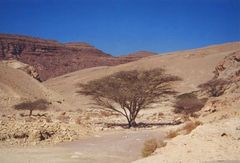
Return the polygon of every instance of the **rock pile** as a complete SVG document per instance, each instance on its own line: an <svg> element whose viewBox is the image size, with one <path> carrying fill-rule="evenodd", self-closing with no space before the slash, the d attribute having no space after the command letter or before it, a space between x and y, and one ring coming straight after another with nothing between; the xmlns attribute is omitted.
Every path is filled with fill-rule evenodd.
<svg viewBox="0 0 240 163"><path fill-rule="evenodd" d="M65 141L72 141L78 139L87 133L86 129L84 127L77 124L68 124L60 122L54 122L48 123L42 118L33 120L35 119L29 117L22 121L15 121L14 118L10 119L1 120L0 123L0 142L4 144L11 144L26 145L33 144L31 145L40 144L48 144L52 143L56 144Z"/></svg>

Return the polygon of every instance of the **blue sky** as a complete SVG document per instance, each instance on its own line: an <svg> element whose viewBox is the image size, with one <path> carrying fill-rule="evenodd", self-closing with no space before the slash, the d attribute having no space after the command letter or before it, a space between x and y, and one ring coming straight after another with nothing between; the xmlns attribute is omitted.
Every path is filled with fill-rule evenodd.
<svg viewBox="0 0 240 163"><path fill-rule="evenodd" d="M147 50L160 53L179 50L201 47L207 45L236 41L240 41L240 0L0 0L0 33L21 34L56 40L61 42L78 41L82 41L87 42L108 53L114 55L121 55L140 50Z"/></svg>

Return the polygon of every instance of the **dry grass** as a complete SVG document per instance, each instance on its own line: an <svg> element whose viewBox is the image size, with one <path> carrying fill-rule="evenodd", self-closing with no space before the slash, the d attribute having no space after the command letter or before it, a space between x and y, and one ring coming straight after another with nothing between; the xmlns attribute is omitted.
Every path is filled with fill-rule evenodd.
<svg viewBox="0 0 240 163"><path fill-rule="evenodd" d="M160 141L158 141L157 147L160 148L164 147L168 144L162 140Z"/></svg>
<svg viewBox="0 0 240 163"><path fill-rule="evenodd" d="M198 121L190 121L188 122L181 128L174 130L170 130L167 134L165 138L167 139L171 139L176 137L177 136L181 134L187 135L187 134L191 133L191 131L195 129L197 126L202 125L202 122Z"/></svg>
<svg viewBox="0 0 240 163"><path fill-rule="evenodd" d="M179 135L178 130L172 131L174 130L172 130L168 132L165 138L170 139L171 139Z"/></svg>
<svg viewBox="0 0 240 163"><path fill-rule="evenodd" d="M145 157L149 156L150 155L156 150L158 146L157 141L156 139L148 139L150 140L146 140L144 143L144 146L142 150L142 156Z"/></svg>
<svg viewBox="0 0 240 163"><path fill-rule="evenodd" d="M142 150L142 156L145 157L150 156L157 148L161 148L166 146L167 144L166 142L162 141L163 140L158 141L155 139L148 139L150 140L146 140L144 143L144 146Z"/></svg>
<svg viewBox="0 0 240 163"><path fill-rule="evenodd" d="M186 123L182 129L183 130L187 132L184 134L187 134L191 133L192 129L193 130L198 126L202 124L202 122L198 121L192 122L194 121L189 121L191 122Z"/></svg>

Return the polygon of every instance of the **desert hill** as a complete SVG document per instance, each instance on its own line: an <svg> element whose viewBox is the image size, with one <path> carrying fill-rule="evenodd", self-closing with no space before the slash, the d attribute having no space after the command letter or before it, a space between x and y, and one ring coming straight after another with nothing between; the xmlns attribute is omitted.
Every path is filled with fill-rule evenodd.
<svg viewBox="0 0 240 163"><path fill-rule="evenodd" d="M174 52L163 55L151 56L147 58L144 58L134 62L129 63L111 67L103 66L105 67L99 67L82 70L71 73L51 79L45 82L44 85L54 90L65 97L75 108L87 107L84 105L89 103L88 99L75 93L77 88L76 84L80 83L84 83L116 72L124 70L143 69L149 69L153 68L162 67L166 69L168 73L176 75L182 78L184 80L177 85L177 90L182 93L186 92L190 92L198 89L198 85L204 83L213 78L214 74L215 67L227 56L239 50L240 50L240 42L234 42L225 44L206 47L197 49L182 51Z"/></svg>
<svg viewBox="0 0 240 163"><path fill-rule="evenodd" d="M48 144L49 142L54 143L59 143L63 141L71 141L85 135L89 129L87 129L81 125L77 124L74 125L65 123L60 123L58 119L56 117L63 114L65 110L70 110L71 106L66 103L62 97L42 85L42 83L37 80L23 68L30 68L24 64L22 65L16 61L15 63L0 62L0 117L1 115L0 124L0 137L1 147L5 144L9 145L12 144L17 145L30 144L35 145L40 142ZM30 109L34 112L30 116ZM77 116L75 113L72 117ZM46 139L48 141L42 141ZM6 162L0 159L1 161Z"/></svg>
<svg viewBox="0 0 240 163"><path fill-rule="evenodd" d="M135 55L120 57L114 57L98 49L93 46L83 42L60 43L56 41L43 39L26 36L15 35L5 34L0 34L0 60L17 59L22 62L30 65L34 67L39 75L40 79L43 81L47 79L85 68L100 66L111 66L129 62L137 60L141 58L150 55Z"/></svg>
<svg viewBox="0 0 240 163"><path fill-rule="evenodd" d="M145 158L134 162L139 163L147 163L170 162L194 162L197 160L201 162L239 162L239 149L240 141L239 143L240 136L239 132L240 128L239 123L240 112L239 108L240 104L240 77L239 73L240 69L240 51L235 51L228 55L216 65L213 78L210 80L216 90L223 93L219 96L215 97L209 97L208 101L199 113L198 121L199 120L204 123L195 129L188 135L180 135L173 139L168 141L167 147L157 149L151 157Z"/></svg>
<svg viewBox="0 0 240 163"><path fill-rule="evenodd" d="M92 162L108 159L124 158L130 162L140 158L139 162L149 163L162 161L163 162L193 162L198 159L201 162L208 161L231 160L239 160L239 141L240 137L239 132L239 120L240 114L239 109L240 101L239 72L240 42L223 44L196 49L174 52L163 55L159 55L151 56L132 62L115 66L101 66L77 71L47 80L41 83L37 79L38 75L34 67L28 65L15 60L0 62L0 108L3 108L0 113L1 118L0 123L0 148L3 144L1 159L12 160L12 157L5 155L4 151L8 150L8 146L4 147L4 145L24 145L53 144L68 141L78 140L86 136L90 136L90 138L84 138L85 144L81 142L72 142L75 144L74 151L71 155L67 152L62 155L69 160L90 158ZM167 99L161 103L154 103L153 108L141 110L137 118L137 123L156 123L161 125L142 128L125 129L119 125L124 124L124 117L114 113L96 109L91 104L92 102L89 97L77 94L79 83L85 83L92 80L97 79L116 72L128 70L139 70L157 68L165 68L168 73L176 75L184 79L175 85L179 93L198 92L202 96L206 96L208 100L200 111L196 112L195 117L174 113L172 99ZM23 110L24 111L15 110L13 106L23 102L27 99L30 101L34 101L38 99L46 99L49 103L49 110L43 111L34 111L33 117L28 115L29 111ZM217 89L224 89L223 95L217 97L210 96L199 88L199 84L218 81L219 80L227 80L226 87L217 87ZM149 157L141 159L141 151L145 141L154 138L158 139L168 144L153 150ZM15 148L10 154L22 160L27 160ZM78 48L79 44L82 46L89 47L89 45L82 43L71 43L67 46ZM53 156L36 154L35 158L40 158L47 159ZM116 143L119 150L124 150L127 154L120 153L115 149ZM62 153L54 153L54 159ZM198 121L198 126L190 127ZM130 150L132 158L128 157ZM112 126L108 124L116 124L118 125ZM161 124L173 124L163 126ZM126 162L119 159L118 162ZM23 152L31 148L26 148ZM96 157L95 153L100 153ZM95 143L94 149L92 143ZM128 135L120 135L124 133ZM167 138L170 134L171 138ZM36 150L39 151L36 145ZM106 148L103 152L103 147ZM114 148L107 148L110 146Z"/></svg>
<svg viewBox="0 0 240 163"><path fill-rule="evenodd" d="M4 109L1 110L2 115L5 112L14 112L13 105L18 104L27 100L32 101L40 99L45 99L49 102L52 103L52 108L56 107L55 106L59 107L57 103L57 101L63 101L63 98L62 98L58 95L45 87L38 81L29 74L23 70L14 67L5 62L0 62L0 107ZM16 63L15 66L17 65Z"/></svg>

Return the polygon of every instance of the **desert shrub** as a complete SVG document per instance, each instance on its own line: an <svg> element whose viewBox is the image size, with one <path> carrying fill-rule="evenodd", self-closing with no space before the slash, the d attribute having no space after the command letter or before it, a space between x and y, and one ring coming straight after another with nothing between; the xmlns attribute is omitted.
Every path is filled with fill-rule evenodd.
<svg viewBox="0 0 240 163"><path fill-rule="evenodd" d="M156 150L158 146L157 141L156 139L148 139L150 140L146 140L144 143L144 146L142 150L142 156L145 157L149 156L150 155Z"/></svg>
<svg viewBox="0 0 240 163"><path fill-rule="evenodd" d="M168 144L162 140L160 140L159 142L158 140L157 147L157 148L161 148L166 146Z"/></svg>
<svg viewBox="0 0 240 163"><path fill-rule="evenodd" d="M128 123L129 128L137 126L135 120L140 110L147 108L152 104L158 102L161 98L175 93L172 87L173 82L179 81L181 79L176 76L166 74L163 69L152 69L154 70L136 71L138 70L128 71L122 71L100 79L88 82L87 84L78 84L81 89L78 93L92 97L96 105L103 109L107 109L111 111L115 112L125 117Z"/></svg>
<svg viewBox="0 0 240 163"><path fill-rule="evenodd" d="M167 139L171 139L176 137L181 134L185 134L184 135L191 133L192 129L193 130L200 125L202 125L202 122L198 121L190 121L188 122L182 127L178 129L174 130L172 130L168 131L168 132L165 137Z"/></svg>
<svg viewBox="0 0 240 163"><path fill-rule="evenodd" d="M18 132L13 134L13 138L18 139L22 139L30 137L29 136L27 133L23 132Z"/></svg>
<svg viewBox="0 0 240 163"><path fill-rule="evenodd" d="M195 122L191 121L187 123L186 123L182 129L183 130L187 131L186 132L185 134L187 134L191 133L192 129L193 130L198 126L202 124L200 121L193 121Z"/></svg>
<svg viewBox="0 0 240 163"><path fill-rule="evenodd" d="M224 79L215 79L215 78L203 84L201 84L198 86L202 91L207 93L210 97L217 97L223 95L227 88L230 82Z"/></svg>
<svg viewBox="0 0 240 163"><path fill-rule="evenodd" d="M40 135L39 140L42 141L43 141L52 137L55 133L54 131L50 131L43 130L39 132L41 133L40 134L39 137Z"/></svg>
<svg viewBox="0 0 240 163"><path fill-rule="evenodd" d="M176 100L174 107L175 107L174 112L174 113L178 113L186 115L194 116L194 113L200 110L205 104L207 100L208 99L198 99L197 96L192 93L184 93L186 94L179 95Z"/></svg>
<svg viewBox="0 0 240 163"><path fill-rule="evenodd" d="M18 110L29 110L29 116L31 116L34 109L35 110L39 110L44 111L42 110L47 110L49 103L47 100L43 99L38 99L40 100L33 101L29 101L23 102L14 106L15 109Z"/></svg>
<svg viewBox="0 0 240 163"><path fill-rule="evenodd" d="M178 130L173 130L175 131L171 130L167 133L167 134L165 138L170 139L171 139L179 135Z"/></svg>

